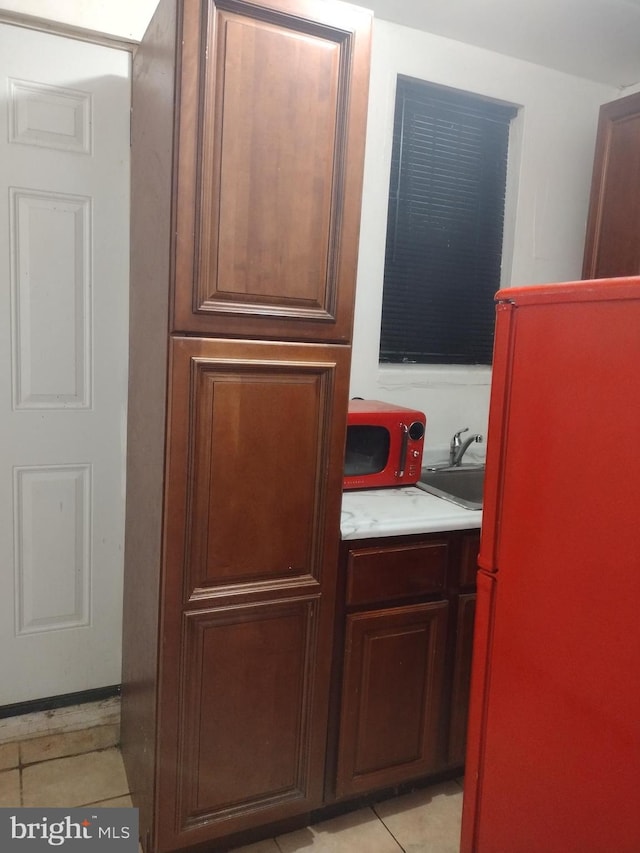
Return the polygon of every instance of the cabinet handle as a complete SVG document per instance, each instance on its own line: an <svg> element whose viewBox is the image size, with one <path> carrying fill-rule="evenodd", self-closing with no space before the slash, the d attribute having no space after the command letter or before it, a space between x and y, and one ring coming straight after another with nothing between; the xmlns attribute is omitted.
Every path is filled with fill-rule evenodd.
<svg viewBox="0 0 640 853"><path fill-rule="evenodd" d="M400 451L399 465L399 469L397 473L397 477L400 478L404 476L404 471L406 463L409 435L409 431L406 424L402 424L401 429L403 434Z"/></svg>

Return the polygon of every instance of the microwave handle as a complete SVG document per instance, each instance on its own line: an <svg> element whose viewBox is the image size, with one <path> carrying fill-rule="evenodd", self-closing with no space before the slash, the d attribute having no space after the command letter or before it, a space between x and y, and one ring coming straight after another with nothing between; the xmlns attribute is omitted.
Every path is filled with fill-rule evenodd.
<svg viewBox="0 0 640 853"><path fill-rule="evenodd" d="M409 435L408 425L404 424L401 424L402 438L400 452L398 473L396 477L400 478L404 476L407 456Z"/></svg>

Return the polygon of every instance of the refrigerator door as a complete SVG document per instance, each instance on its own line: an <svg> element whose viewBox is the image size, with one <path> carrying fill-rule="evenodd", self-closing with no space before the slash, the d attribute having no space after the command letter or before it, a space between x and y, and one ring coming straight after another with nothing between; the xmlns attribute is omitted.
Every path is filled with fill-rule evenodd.
<svg viewBox="0 0 640 853"><path fill-rule="evenodd" d="M640 772L640 500L640 278L502 291L507 307L498 313L497 346L489 439L481 557L487 580L479 580L462 843L462 853L637 853L640 849L640 812L637 789Z"/></svg>

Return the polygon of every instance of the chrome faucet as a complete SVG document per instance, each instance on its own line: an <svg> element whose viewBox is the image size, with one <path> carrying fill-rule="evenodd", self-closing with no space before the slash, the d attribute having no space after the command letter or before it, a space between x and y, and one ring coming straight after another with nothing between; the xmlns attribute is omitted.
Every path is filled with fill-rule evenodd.
<svg viewBox="0 0 640 853"><path fill-rule="evenodd" d="M455 433L450 443L449 464L454 467L460 466L463 456L471 444L475 442L478 443L483 443L483 436L480 434L472 434L462 442L461 437L462 434L469 431L468 427Z"/></svg>

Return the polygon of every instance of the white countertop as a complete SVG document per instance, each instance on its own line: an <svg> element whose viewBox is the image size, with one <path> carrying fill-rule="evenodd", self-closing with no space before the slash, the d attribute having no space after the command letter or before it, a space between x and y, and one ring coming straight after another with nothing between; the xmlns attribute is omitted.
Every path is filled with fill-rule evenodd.
<svg viewBox="0 0 640 853"><path fill-rule="evenodd" d="M482 520L482 511L465 509L413 486L395 488L356 490L343 493L341 524L341 535L344 540L479 528Z"/></svg>

